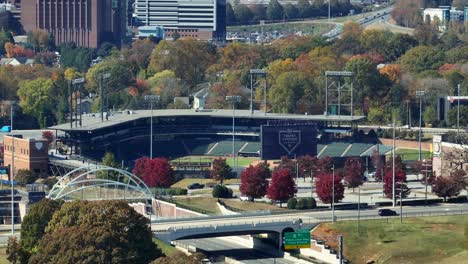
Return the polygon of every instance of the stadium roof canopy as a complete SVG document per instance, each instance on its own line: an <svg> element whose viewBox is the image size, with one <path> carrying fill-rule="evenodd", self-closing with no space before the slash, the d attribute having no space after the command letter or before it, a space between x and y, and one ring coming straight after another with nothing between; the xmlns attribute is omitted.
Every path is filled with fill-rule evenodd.
<svg viewBox="0 0 468 264"><path fill-rule="evenodd" d="M53 129L65 131L87 131L110 127L120 124L133 121L144 118L151 118L151 110L127 110L123 111L115 112L102 122L99 113L82 115L82 126L76 127L74 123L72 128L70 128L70 122L50 127L50 129ZM287 114L267 113L256 111L252 113L248 110L235 110L235 118L249 118L256 119L279 120L292 120L305 121L328 122L344 122L350 123L360 121L364 119L364 116L326 115L309 115ZM202 117L225 118L232 118L233 111L229 109L219 110L211 109L207 110L181 109L163 109L161 110L153 110L153 117L176 117L180 116L189 117Z"/></svg>

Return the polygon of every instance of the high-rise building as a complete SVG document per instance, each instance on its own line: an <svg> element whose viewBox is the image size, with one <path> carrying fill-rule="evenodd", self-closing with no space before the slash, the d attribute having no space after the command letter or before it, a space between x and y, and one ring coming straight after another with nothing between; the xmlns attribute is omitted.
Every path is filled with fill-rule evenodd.
<svg viewBox="0 0 468 264"><path fill-rule="evenodd" d="M226 0L135 0L135 15L138 21L144 25L151 26L163 26L166 38L172 38L175 31L182 37L191 37L202 40L225 41L226 37Z"/></svg>
<svg viewBox="0 0 468 264"><path fill-rule="evenodd" d="M123 37L126 31L127 0L21 0L21 22L25 31L28 32L34 30L45 30L53 35L56 45L63 43L74 43L78 46L93 48L97 48L102 42L110 42L120 46Z"/></svg>

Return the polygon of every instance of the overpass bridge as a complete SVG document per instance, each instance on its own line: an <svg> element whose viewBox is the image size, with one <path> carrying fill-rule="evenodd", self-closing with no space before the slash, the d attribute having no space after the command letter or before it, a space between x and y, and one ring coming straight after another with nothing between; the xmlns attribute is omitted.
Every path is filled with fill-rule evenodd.
<svg viewBox="0 0 468 264"><path fill-rule="evenodd" d="M293 232L298 229L311 228L315 227L321 220L310 217L305 217L292 214L288 215L254 214L249 215L238 215L177 219L159 220L151 224L151 229L156 237L168 243L176 240L185 239L204 238L226 236L237 236L244 235L267 234L277 241L279 249L281 249L283 236L285 232Z"/></svg>

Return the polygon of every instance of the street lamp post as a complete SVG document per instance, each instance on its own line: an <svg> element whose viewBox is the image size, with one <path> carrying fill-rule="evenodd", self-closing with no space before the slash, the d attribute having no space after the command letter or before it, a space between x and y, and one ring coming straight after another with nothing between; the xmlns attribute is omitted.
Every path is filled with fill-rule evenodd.
<svg viewBox="0 0 468 264"><path fill-rule="evenodd" d="M425 176L425 205L427 205L427 192L428 186L427 188L428 182L427 167L426 161L424 158L423 163L424 170Z"/></svg>
<svg viewBox="0 0 468 264"><path fill-rule="evenodd" d="M330 24L331 18L331 0L328 0L328 21Z"/></svg>
<svg viewBox="0 0 468 264"><path fill-rule="evenodd" d="M395 180L396 176L395 167L395 131L395 122L393 122L393 139L392 158L392 205L394 208L396 203L395 196Z"/></svg>
<svg viewBox="0 0 468 264"><path fill-rule="evenodd" d="M403 186L406 184L402 182L401 181L399 185L400 189L400 223L404 222L403 221L403 217L402 202L402 194Z"/></svg>
<svg viewBox="0 0 468 264"><path fill-rule="evenodd" d="M460 89L461 85L459 83L457 86L457 96L458 94L457 103L457 143L459 143L460 137L460 121L459 123L460 115Z"/></svg>
<svg viewBox="0 0 468 264"><path fill-rule="evenodd" d="M241 96L226 96L225 99L227 101L231 101L232 103L232 108L233 112L232 119L232 162L236 172L237 167L235 165L235 106L236 102L240 102L241 100Z"/></svg>
<svg viewBox="0 0 468 264"><path fill-rule="evenodd" d="M422 131L422 99L425 94L425 91L416 91L416 97L417 95L420 99L419 116L419 148L418 161L420 161L422 160L421 149Z"/></svg>
<svg viewBox="0 0 468 264"><path fill-rule="evenodd" d="M153 156L153 101L159 101L160 97L159 95L147 95L143 98L147 101L150 101L151 112L150 125L150 157L152 160Z"/></svg>
<svg viewBox="0 0 468 264"><path fill-rule="evenodd" d="M12 142L12 156L10 172L11 193L11 230L12 234L10 235L14 236L15 227L14 222L14 186L13 182L14 176L14 164L15 144L15 138L13 134L13 120L14 114L13 116L14 110L14 104L12 101L11 108L11 118L10 123Z"/></svg>
<svg viewBox="0 0 468 264"><path fill-rule="evenodd" d="M332 170L332 221L334 224L335 220L335 214L334 207L335 191L335 167L333 163Z"/></svg>

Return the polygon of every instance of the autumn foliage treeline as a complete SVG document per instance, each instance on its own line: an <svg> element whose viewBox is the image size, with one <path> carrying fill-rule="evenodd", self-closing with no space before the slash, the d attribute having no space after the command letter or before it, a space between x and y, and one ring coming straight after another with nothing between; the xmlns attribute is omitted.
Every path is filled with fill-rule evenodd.
<svg viewBox="0 0 468 264"><path fill-rule="evenodd" d="M279 113L322 114L324 109L325 70L348 70L354 72L354 90L355 114L367 115L370 123L386 124L396 117L397 122L405 123L409 107L411 120L417 120L419 112L415 90L428 90L424 105L424 123L445 126L437 123L437 116L434 110L439 96L454 95L457 83L462 85L461 94L466 96L468 88L468 57L467 34L452 30L440 36L430 27L417 29L414 36L375 30L364 30L359 24L349 23L344 25L342 38L330 42L320 37L292 36L275 41L269 45L253 45L237 43L230 43L223 47L218 47L211 43L197 41L192 39L180 39L174 42L161 41L157 44L150 39L134 41L131 46L118 50L110 45L104 45L97 52L66 45L60 46L62 68L48 67L44 65L5 67L0 67L0 94L3 99L19 100L21 111L18 116L18 128L42 127L64 122L68 113L68 80L85 76L86 84L82 96L97 94L100 76L104 73L111 73L111 78L107 80L105 101L109 109L134 109L149 107L143 100L143 96L151 93L161 95L157 108L188 108L182 101L173 101L176 96L188 96L199 89L196 85L210 81L211 87L207 108L227 108L231 106L224 100L226 95L242 95L241 108L248 107L250 80L249 69L259 68L268 70L267 110ZM98 54L102 55L103 61L89 68L90 58ZM263 89L255 89L255 96L258 102L263 98ZM91 111L99 111L100 99L95 98ZM462 116L462 125L468 120ZM264 106L254 105L257 109ZM80 94L71 94L74 98Z"/></svg>

